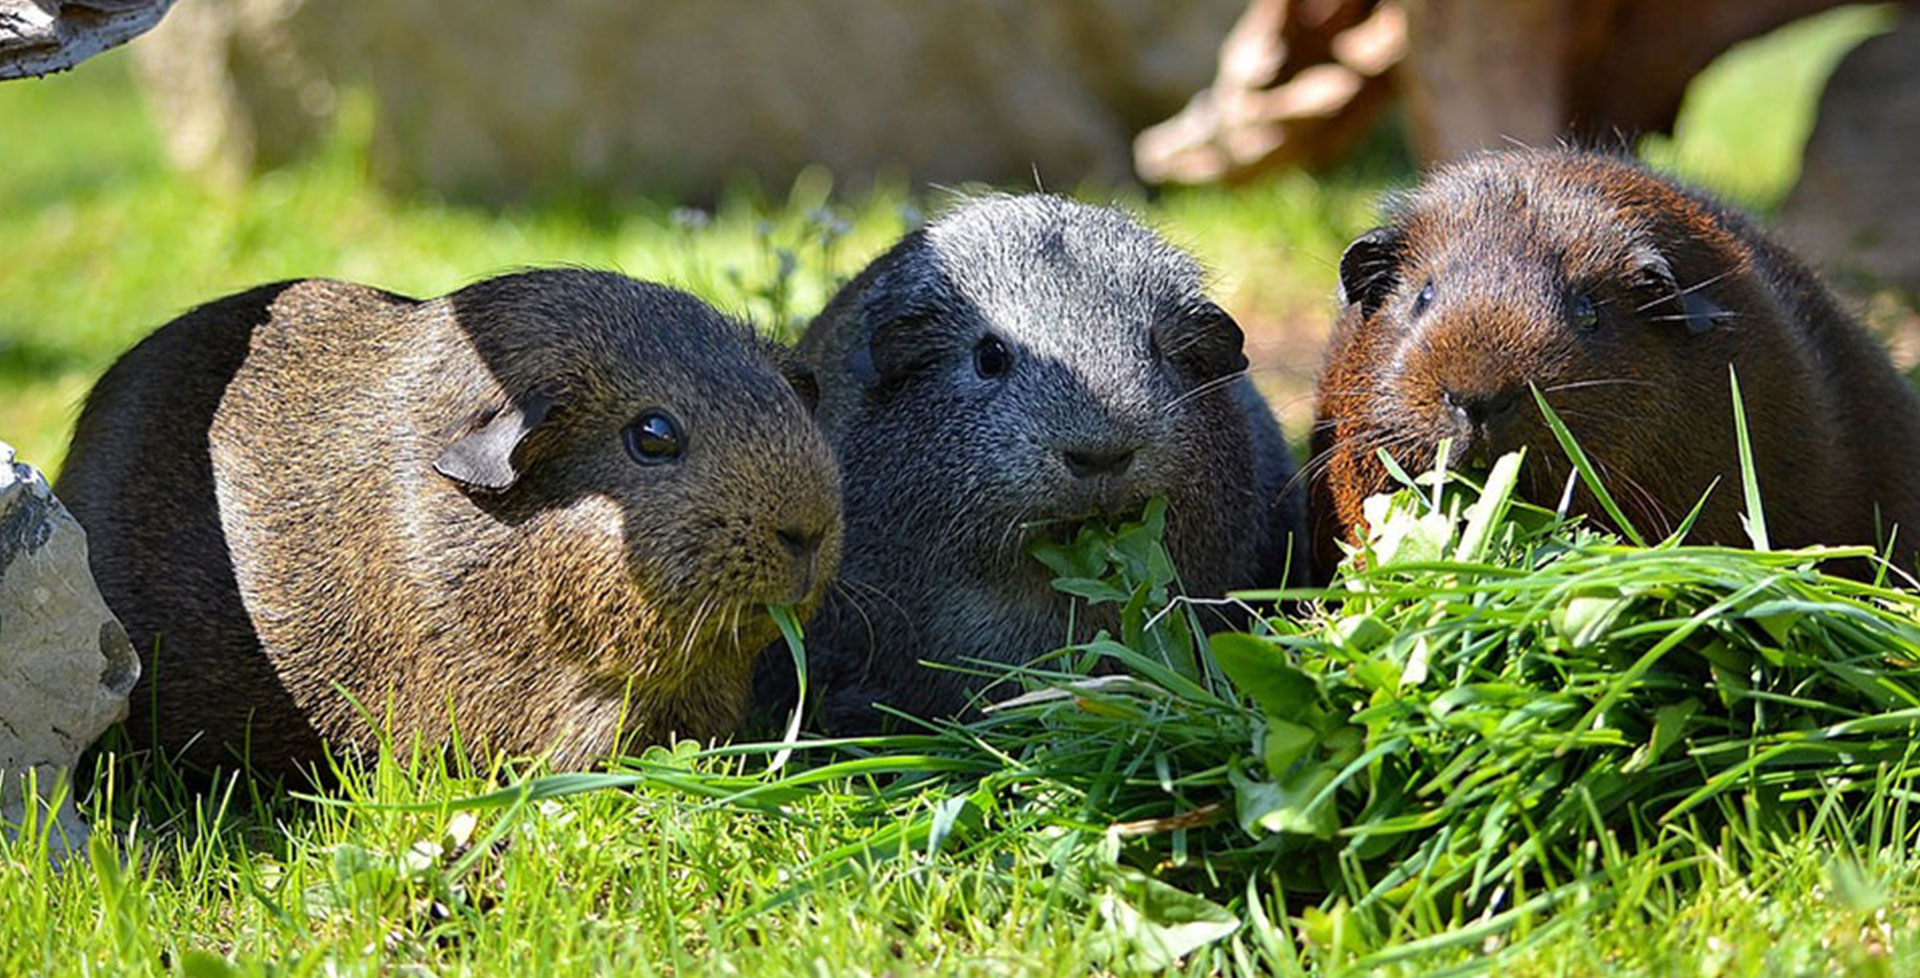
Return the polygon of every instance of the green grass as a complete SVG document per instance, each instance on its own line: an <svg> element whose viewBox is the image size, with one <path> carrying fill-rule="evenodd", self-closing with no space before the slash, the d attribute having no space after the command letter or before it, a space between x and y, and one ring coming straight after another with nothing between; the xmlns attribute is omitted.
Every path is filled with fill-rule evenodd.
<svg viewBox="0 0 1920 978"><path fill-rule="evenodd" d="M205 794L183 790L170 769L117 741L83 804L101 831L68 872L54 873L34 840L0 848L0 973L366 974L385 973L1053 974L1171 972L1304 975L1907 975L1920 965L1920 871L1909 761L1920 702L1920 597L1820 576L1814 554L1629 546L1512 501L1514 462L1495 466L1484 497L1408 489L1379 522L1367 565L1264 636L1216 638L1208 655L1183 626L1152 510L1144 522L1044 551L1068 591L1126 604L1120 634L1028 671L1028 693L979 721L862 741L813 743L779 774L756 773L776 745L651 750L596 774L536 776L388 746L318 800L233 783ZM1127 677L1086 678L1093 657L1120 661Z"/></svg>
<svg viewBox="0 0 1920 978"><path fill-rule="evenodd" d="M1556 577L1501 587L1528 557L1483 521L1465 560L1377 573L1352 600L1279 624L1254 650L1281 649L1321 698L1299 710L1242 668L1243 697L1207 656L1138 614L1126 642L1080 653L1123 658L1147 683L1030 703L971 727L801 753L777 779L752 774L768 750L655 752L614 770L624 788L469 765L401 750L349 765L326 803L247 783L194 791L120 734L81 799L99 834L58 873L35 838L0 846L0 974L1076 974L1151 965L1173 943L1176 972L1415 976L1492 968L1505 975L1907 975L1920 963L1920 885L1905 759L1890 733L1841 730L1813 766L1754 764L1672 819L1658 817L1712 778L1848 715L1878 710L1795 641L1911 619L1911 600L1821 579L1793 556L1643 551L1530 525L1581 550L1560 567L1594 586L1552 597ZM365 110L350 115L322 157L226 190L170 173L116 54L62 77L0 86L0 435L54 471L80 396L119 351L191 304L273 278L324 274L427 295L523 264L584 262L678 284L763 324L791 327L931 201L895 189L846 200L817 172L776 191L738 190L699 225L661 201L552 198L507 214L385 195L367 186ZM1179 191L1137 204L1213 269L1225 304L1247 325L1262 383L1300 429L1299 379L1312 371L1340 248L1370 221L1373 194L1412 177L1389 149L1331 178L1289 173L1240 189ZM1534 819L1580 793L1546 791L1489 823L1491 795L1434 791L1492 842L1464 849L1422 827L1362 852L1319 830L1359 826L1382 773L1357 768L1316 807L1287 792L1287 774L1353 764L1352 706L1433 724L1441 685L1380 693L1379 661L1401 676L1424 635L1428 670L1506 639L1495 665L1537 701L1586 707L1512 719L1525 737L1481 742L1435 727L1418 759L1471 758L1482 788L1529 789L1545 770L1586 788L1657 740L1658 790L1620 806L1589 790L1578 818ZM1716 68L1689 99L1675 143L1648 147L1654 160L1764 208L1790 185L1815 86L1844 46L1885 24L1885 12L1844 10L1745 49ZM1755 581L1830 611L1837 624L1775 634L1769 615L1716 615L1689 636L1764 640L1743 653L1683 639L1632 673L1656 640ZM1167 588L1136 533L1104 570L1066 552L1049 555L1086 594L1116 587L1151 608ZM1768 727L1723 698L1743 688L1778 697ZM1383 886L1403 850L1433 855L1415 884ZM1484 703L1495 729L1525 703ZM548 794L488 796L506 782ZM1897 672L1867 657L1854 676ZM1483 858L1479 883L1457 874Z"/></svg>

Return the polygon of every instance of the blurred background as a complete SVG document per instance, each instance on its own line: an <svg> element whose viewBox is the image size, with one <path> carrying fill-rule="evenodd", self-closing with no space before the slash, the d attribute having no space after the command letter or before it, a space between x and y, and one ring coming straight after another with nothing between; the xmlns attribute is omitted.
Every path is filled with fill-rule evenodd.
<svg viewBox="0 0 1920 978"><path fill-rule="evenodd" d="M1920 353L1920 188L1910 158L1920 143L1920 10L1913 4L1842 5L1806 0L1044 0L576 0L542 5L436 0L0 0L0 75L72 70L0 84L0 438L55 472L81 398L102 369L146 332L195 304L265 280L326 275L427 296L524 264L582 263L676 284L780 334L798 330L838 284L896 237L971 188L1048 189L1133 208L1211 267L1217 296L1247 329L1254 375L1296 439L1304 436L1341 248L1372 223L1379 194L1414 182L1422 165L1504 142L1618 147L1755 211L1818 265L1909 367Z"/></svg>

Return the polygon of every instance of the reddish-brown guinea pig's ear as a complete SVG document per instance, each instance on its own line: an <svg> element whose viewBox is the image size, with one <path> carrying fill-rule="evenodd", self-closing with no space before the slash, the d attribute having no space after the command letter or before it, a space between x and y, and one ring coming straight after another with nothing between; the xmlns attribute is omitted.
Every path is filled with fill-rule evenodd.
<svg viewBox="0 0 1920 978"><path fill-rule="evenodd" d="M551 394L535 393L517 401L510 400L490 412L478 415L459 437L446 447L434 463L435 471L470 491L500 493L512 488L526 469L526 460L520 450L529 434L541 424L555 401Z"/></svg>
<svg viewBox="0 0 1920 978"><path fill-rule="evenodd" d="M1708 275L1691 284L1681 283L1664 250L1649 246L1636 251L1641 285L1653 291L1654 297L1641 308L1657 312L1664 321L1684 322L1690 335L1699 335L1715 329L1733 317L1708 292L1719 282L1720 275ZM1710 267L1718 258L1710 254L1689 254L1684 245L1667 249L1675 251L1683 258L1695 258L1694 265Z"/></svg>
<svg viewBox="0 0 1920 978"><path fill-rule="evenodd" d="M1340 300L1343 305L1360 304L1364 315L1371 316L1398 283L1403 239L1401 233L1393 227L1377 227L1366 232L1353 241L1344 251L1339 264Z"/></svg>

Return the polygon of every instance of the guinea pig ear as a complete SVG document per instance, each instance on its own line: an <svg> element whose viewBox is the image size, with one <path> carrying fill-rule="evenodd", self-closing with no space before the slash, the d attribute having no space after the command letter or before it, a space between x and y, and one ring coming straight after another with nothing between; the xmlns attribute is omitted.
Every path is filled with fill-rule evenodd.
<svg viewBox="0 0 1920 978"><path fill-rule="evenodd" d="M540 425L553 405L554 397L546 393L535 393L516 402L510 400L492 413L480 415L468 429L442 452L434 464L435 471L471 491L504 492L514 486L525 469L524 460L515 460L516 453L528 435Z"/></svg>
<svg viewBox="0 0 1920 978"><path fill-rule="evenodd" d="M856 344L849 356L849 369L864 385L870 388L898 378L931 360L934 354L927 333L925 320L917 316L907 315L890 319L871 329L866 344Z"/></svg>
<svg viewBox="0 0 1920 978"><path fill-rule="evenodd" d="M1653 299L1654 307L1663 309L1665 319L1684 322L1690 335L1701 335L1718 327L1731 314L1704 291L1711 282L1703 282L1690 286L1680 285L1668 260L1661 250L1649 246L1635 253L1642 280L1664 298Z"/></svg>
<svg viewBox="0 0 1920 978"><path fill-rule="evenodd" d="M1398 270L1403 242L1401 232L1389 225L1369 230L1354 240L1344 251L1339 264L1340 300L1342 305L1361 304L1364 315L1372 315L1398 282Z"/></svg>
<svg viewBox="0 0 1920 978"><path fill-rule="evenodd" d="M1244 335L1234 318L1213 303L1206 303L1154 327L1151 334L1154 347L1168 362L1201 383L1244 370L1249 363L1244 353Z"/></svg>

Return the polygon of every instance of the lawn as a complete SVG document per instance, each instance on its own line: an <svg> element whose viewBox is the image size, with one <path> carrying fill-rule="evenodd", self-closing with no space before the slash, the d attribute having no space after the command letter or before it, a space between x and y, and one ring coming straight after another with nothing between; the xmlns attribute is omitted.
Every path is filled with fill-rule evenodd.
<svg viewBox="0 0 1920 978"><path fill-rule="evenodd" d="M449 763L396 744L344 773L320 801L248 782L186 787L121 733L85 789L98 835L61 873L32 842L0 845L0 974L1046 974L1169 968L1182 974L1899 975L1920 973L1920 889L1905 754L1888 732L1844 725L1894 707L1767 651L1813 642L1745 603L1715 611L1754 688L1792 681L1765 723L1742 711L1743 699L1676 696L1615 661L1762 582L1905 642L1913 606L1893 594L1864 593L1804 570L1805 560L1684 552L1673 564L1651 558L1658 609L1626 600L1648 592L1623 577L1552 599L1504 585L1506 568L1540 558L1515 538L1445 570L1417 569L1278 624L1321 701L1346 708L1379 692L1364 661L1341 659L1382 628L1398 637L1508 607L1505 633L1600 655L1590 669L1554 673L1555 694L1609 709L1498 704L1541 724L1471 765L1519 793L1556 771L1553 791L1526 795L1538 811L1491 819L1492 804L1455 813L1479 820L1455 838L1424 824L1407 836L1427 847L1406 880L1380 877L1401 841L1342 851L1314 822L1336 807L1290 804L1275 769L1352 764L1332 718L1290 754L1268 696L1279 694L1202 656L1169 673L1158 631L1105 652L1133 663L1154 687L1049 701L964 728L849 749L820 748L763 777L766 752L655 751L609 781L527 780L537 768ZM79 399L113 357L192 304L272 278L343 277L433 295L514 266L564 262L614 268L685 287L768 328L790 332L835 285L941 200L896 189L838 194L830 176L731 194L712 214L667 201L554 198L506 213L382 194L367 182L365 113L349 115L322 155L235 189L205 186L170 172L118 54L64 76L0 85L0 437L56 472ZM1247 328L1257 378L1297 437L1306 419L1335 265L1379 192L1415 179L1389 133L1334 175L1285 174L1246 188L1118 195L1205 260L1220 296ZM1740 49L1695 86L1676 138L1644 148L1656 162L1765 212L1791 185L1814 96L1830 62L1885 21L1884 10L1846 9ZM1662 793L1768 751L1827 751L1820 767L1729 775L1704 802L1667 819L1681 799L1666 793L1612 808L1605 764L1655 774ZM1541 532L1592 560L1628 559L1571 527ZM1907 696L1905 675L1877 660L1863 682ZM1573 798L1592 816L1552 822L1539 798ZM1631 737L1681 752L1634 762ZM1830 749L1765 739L1821 730ZM1431 698L1400 696L1409 716L1437 717ZM1339 797L1342 825L1360 825L1358 798ZM1474 861L1529 854L1506 875ZM1436 632L1428 648L1483 632ZM1150 586L1111 567L1116 587Z"/></svg>

